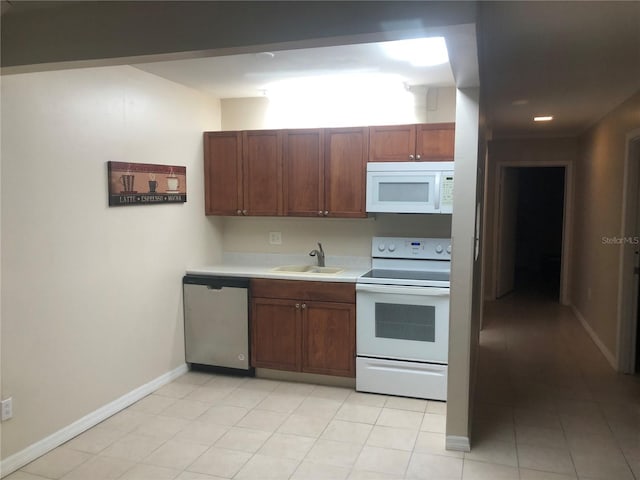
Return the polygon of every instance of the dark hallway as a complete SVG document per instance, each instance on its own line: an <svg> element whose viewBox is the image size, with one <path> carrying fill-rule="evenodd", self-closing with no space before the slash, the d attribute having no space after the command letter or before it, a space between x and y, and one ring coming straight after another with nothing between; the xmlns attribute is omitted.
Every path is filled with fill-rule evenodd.
<svg viewBox="0 0 640 480"><path fill-rule="evenodd" d="M529 168L518 168L518 190L516 236L515 273L515 290L521 293L541 295L550 299L559 299L563 228L565 167L531 167Z"/></svg>

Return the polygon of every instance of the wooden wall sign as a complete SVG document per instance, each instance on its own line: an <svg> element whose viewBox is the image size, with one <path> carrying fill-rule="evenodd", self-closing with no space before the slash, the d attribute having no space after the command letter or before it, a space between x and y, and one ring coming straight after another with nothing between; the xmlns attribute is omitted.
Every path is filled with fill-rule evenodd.
<svg viewBox="0 0 640 480"><path fill-rule="evenodd" d="M150 164L118 162L109 161L107 165L108 169L109 206L143 205L169 203L183 203L187 201L186 188L186 167Z"/></svg>

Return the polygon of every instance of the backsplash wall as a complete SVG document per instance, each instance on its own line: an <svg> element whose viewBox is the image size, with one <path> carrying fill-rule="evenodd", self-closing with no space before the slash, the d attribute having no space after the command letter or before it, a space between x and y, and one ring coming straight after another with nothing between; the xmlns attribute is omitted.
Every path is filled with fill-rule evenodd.
<svg viewBox="0 0 640 480"><path fill-rule="evenodd" d="M331 255L370 257L371 237L378 236L451 237L451 215L389 214L379 214L374 217L363 219L266 217L225 217L223 225L223 251L228 252L284 253L288 254L305 253L315 248L318 241L322 243L329 263ZM270 245L269 240L269 232L282 232L282 245Z"/></svg>

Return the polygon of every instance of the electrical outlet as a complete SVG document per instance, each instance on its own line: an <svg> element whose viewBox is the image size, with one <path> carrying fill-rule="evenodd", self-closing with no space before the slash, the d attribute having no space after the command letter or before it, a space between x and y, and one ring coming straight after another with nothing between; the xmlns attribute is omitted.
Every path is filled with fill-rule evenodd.
<svg viewBox="0 0 640 480"><path fill-rule="evenodd" d="M12 402L12 397L10 397L0 402L1 406L1 421L5 421L10 419L13 415Z"/></svg>
<svg viewBox="0 0 640 480"><path fill-rule="evenodd" d="M281 232L269 232L269 243L272 245L281 245L282 243L282 239Z"/></svg>

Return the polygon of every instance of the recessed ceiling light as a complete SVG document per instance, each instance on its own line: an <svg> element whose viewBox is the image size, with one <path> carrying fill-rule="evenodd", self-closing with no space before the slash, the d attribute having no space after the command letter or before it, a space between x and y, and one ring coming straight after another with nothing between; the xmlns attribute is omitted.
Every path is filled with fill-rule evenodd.
<svg viewBox="0 0 640 480"><path fill-rule="evenodd" d="M533 118L535 122L545 122L553 120L553 116L537 116Z"/></svg>
<svg viewBox="0 0 640 480"><path fill-rule="evenodd" d="M389 57L401 61L405 61L416 67L425 67L439 65L448 62L448 53L444 37L432 37L430 38L424 38L410 39L386 42L381 44L382 48Z"/></svg>

